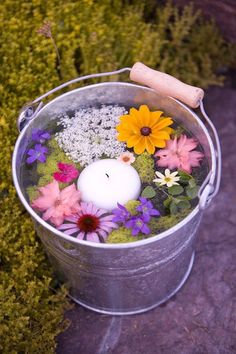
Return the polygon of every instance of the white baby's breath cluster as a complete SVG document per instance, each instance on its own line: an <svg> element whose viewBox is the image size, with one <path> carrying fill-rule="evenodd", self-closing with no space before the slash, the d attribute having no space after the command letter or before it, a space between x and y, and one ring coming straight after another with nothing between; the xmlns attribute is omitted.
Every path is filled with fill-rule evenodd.
<svg viewBox="0 0 236 354"><path fill-rule="evenodd" d="M83 167L104 156L111 158L115 158L117 157L126 150L125 144L118 141L116 127L119 122L119 117L127 113L124 107L105 105L100 108L86 108L76 111L73 117L70 117L66 115L59 119L58 125L63 127L62 131L56 133L55 137L59 145L64 151L69 158L75 162L79 162Z"/></svg>

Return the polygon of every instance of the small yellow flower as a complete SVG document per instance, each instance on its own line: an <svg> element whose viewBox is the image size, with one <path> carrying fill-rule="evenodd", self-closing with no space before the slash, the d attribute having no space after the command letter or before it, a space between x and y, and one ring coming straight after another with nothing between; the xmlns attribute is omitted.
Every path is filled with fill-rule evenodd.
<svg viewBox="0 0 236 354"><path fill-rule="evenodd" d="M155 173L158 178L154 179L153 182L158 183L161 185L159 186L167 185L168 188L173 186L174 185L179 185L178 181L180 180L180 176L176 176L178 175L178 171L177 171L170 173L170 171L169 169L165 169L165 174L163 174L158 171L155 172Z"/></svg>
<svg viewBox="0 0 236 354"><path fill-rule="evenodd" d="M170 139L170 135L173 129L169 127L173 122L172 118L166 117L161 117L163 112L159 111L150 112L149 108L145 105L141 105L139 109L131 108L129 114L121 116L120 119L121 122L116 128L119 133L118 136L118 140L121 141L126 142L128 148L133 147L135 154L142 154L145 150L150 154L154 154L156 147L162 148L166 146L166 141Z"/></svg>

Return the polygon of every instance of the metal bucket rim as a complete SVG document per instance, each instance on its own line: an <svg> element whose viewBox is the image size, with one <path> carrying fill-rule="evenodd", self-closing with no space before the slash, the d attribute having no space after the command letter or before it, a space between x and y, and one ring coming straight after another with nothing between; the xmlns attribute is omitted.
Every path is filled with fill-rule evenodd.
<svg viewBox="0 0 236 354"><path fill-rule="evenodd" d="M49 104L58 100L62 97L65 97L73 92L86 90L92 88L90 87L113 85L121 85L139 87L152 92L159 93L154 90L145 86L122 82L117 82L114 81L110 82L106 82L88 85L71 90L49 101L39 112L23 129L18 136L14 149L12 160L12 169L13 181L19 198L30 215L40 224L54 234L62 238L63 240L68 241L73 244L97 248L110 249L120 249L140 247L162 239L170 235L175 232L186 224L200 211L199 204L181 221L167 230L149 238L133 242L112 244L106 243L98 243L82 240L69 236L52 226L41 218L31 207L24 196L19 185L16 170L16 164L17 152L20 144L25 132L35 119L37 119L38 114L45 110ZM192 114L199 124L204 132L208 141L210 150L212 156L215 154L214 145L207 129L199 117L187 106L178 100L168 96L168 98L175 101L190 113Z"/></svg>

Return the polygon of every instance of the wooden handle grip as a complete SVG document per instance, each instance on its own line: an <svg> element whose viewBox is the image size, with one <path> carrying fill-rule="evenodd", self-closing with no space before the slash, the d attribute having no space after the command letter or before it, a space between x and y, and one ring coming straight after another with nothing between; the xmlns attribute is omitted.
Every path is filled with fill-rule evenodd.
<svg viewBox="0 0 236 354"><path fill-rule="evenodd" d="M200 88L188 85L169 75L152 69L141 63L137 61L134 65L131 70L130 75L131 80L145 85L155 90L162 95L166 96L170 96L179 100L193 108L197 108L204 96L204 91Z"/></svg>

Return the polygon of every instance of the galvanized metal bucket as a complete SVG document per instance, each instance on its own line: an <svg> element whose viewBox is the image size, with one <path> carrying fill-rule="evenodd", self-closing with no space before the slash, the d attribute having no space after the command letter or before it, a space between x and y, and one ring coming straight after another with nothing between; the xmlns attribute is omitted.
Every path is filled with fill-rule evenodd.
<svg viewBox="0 0 236 354"><path fill-rule="evenodd" d="M164 97L153 90L145 87L128 83L116 82L106 82L72 90L59 96L43 106L42 99L52 93L72 83L88 78L119 73L130 69L126 68L115 72L91 75L73 80L55 89L40 97L22 111L18 120L20 134L16 143L13 158L13 179L19 198L31 216L38 234L44 245L49 258L59 281L67 284L71 298L81 305L97 312L118 315L140 313L149 310L166 301L179 290L186 280L192 268L194 257L194 246L198 227L201 220L203 209L208 205L219 189L221 165L220 147L218 138L214 127L205 113L202 102L200 107L207 122L208 129L203 123L199 117L185 105L170 97ZM28 203L23 186L22 173L22 157L31 138L31 133L34 128L45 128L60 115L87 106L95 106L103 104L118 104L128 107L146 104L152 109L160 109L183 125L197 137L203 148L208 162L210 171L199 192L199 203L195 208L183 221L166 231L151 238L127 244L100 244L79 240L62 233L51 226L38 216ZM213 133L213 140L209 133Z"/></svg>

